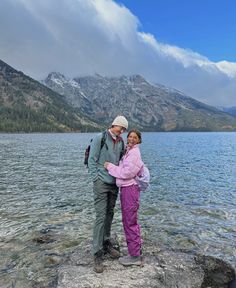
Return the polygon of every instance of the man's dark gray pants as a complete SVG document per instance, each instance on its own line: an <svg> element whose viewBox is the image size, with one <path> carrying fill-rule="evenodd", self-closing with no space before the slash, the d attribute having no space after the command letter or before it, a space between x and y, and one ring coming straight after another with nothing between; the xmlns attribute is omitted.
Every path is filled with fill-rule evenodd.
<svg viewBox="0 0 236 288"><path fill-rule="evenodd" d="M94 203L96 216L93 234L93 250L94 254L103 249L103 243L110 238L111 227L114 214L114 208L116 203L118 192L118 187L114 184L108 184L99 179L97 179L93 184L94 199Z"/></svg>

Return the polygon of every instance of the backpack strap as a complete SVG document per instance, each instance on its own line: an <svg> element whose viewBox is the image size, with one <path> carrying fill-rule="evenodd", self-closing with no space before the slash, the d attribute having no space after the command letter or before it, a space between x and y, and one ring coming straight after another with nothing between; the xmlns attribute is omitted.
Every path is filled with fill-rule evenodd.
<svg viewBox="0 0 236 288"><path fill-rule="evenodd" d="M102 132L101 145L100 151L102 149L106 141L107 133L106 129L105 131Z"/></svg>
<svg viewBox="0 0 236 288"><path fill-rule="evenodd" d="M88 169L88 160L90 152L91 144L91 142L94 140L92 139L91 138L90 143L87 147L85 151L84 160L84 164ZM104 132L103 130L102 135L101 141L100 152L103 147L105 143L107 134L105 130Z"/></svg>
<svg viewBox="0 0 236 288"><path fill-rule="evenodd" d="M123 157L125 153L125 146L123 138L121 137L122 144L122 148L120 156L120 161L122 157Z"/></svg>

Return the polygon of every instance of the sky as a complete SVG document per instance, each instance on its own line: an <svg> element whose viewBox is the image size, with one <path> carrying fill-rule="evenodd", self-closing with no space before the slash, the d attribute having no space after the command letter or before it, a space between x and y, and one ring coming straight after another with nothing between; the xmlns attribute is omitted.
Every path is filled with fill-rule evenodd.
<svg viewBox="0 0 236 288"><path fill-rule="evenodd" d="M236 10L236 1L229 0L133 0L7 0L0 0L0 59L12 66L37 80L43 79L52 71L59 72L68 77L98 74L106 76L115 76L140 74L152 83L162 84L179 90L187 95L205 103L216 106L236 106L236 18L233 14Z"/></svg>
<svg viewBox="0 0 236 288"><path fill-rule="evenodd" d="M119 0L115 2L125 5L135 15L139 18L140 24L139 30L153 34L158 41L172 45L195 51L213 61L219 61L224 60L236 62L236 4L235 0L150 0Z"/></svg>

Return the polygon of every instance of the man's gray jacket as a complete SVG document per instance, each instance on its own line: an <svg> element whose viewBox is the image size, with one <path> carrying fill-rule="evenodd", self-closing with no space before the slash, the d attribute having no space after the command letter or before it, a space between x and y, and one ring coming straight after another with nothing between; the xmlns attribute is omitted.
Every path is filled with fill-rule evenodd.
<svg viewBox="0 0 236 288"><path fill-rule="evenodd" d="M105 142L101 150L101 145L102 137L103 133L99 133L99 134L95 136L91 143L90 148L88 163L89 171L92 177L92 180L95 181L99 178L104 182L110 184L115 184L115 179L113 176L109 175L108 171L104 168L104 164L106 161L118 165L124 149L124 143L122 138L118 137L115 141L107 129Z"/></svg>

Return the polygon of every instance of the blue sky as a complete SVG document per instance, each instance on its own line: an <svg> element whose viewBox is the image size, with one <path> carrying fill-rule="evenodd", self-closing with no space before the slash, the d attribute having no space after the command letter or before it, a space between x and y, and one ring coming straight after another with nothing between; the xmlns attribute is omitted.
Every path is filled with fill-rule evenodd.
<svg viewBox="0 0 236 288"><path fill-rule="evenodd" d="M236 0L117 0L116 3L121 3L130 9L134 15L138 17L140 21L140 25L139 30L153 34L159 41L184 48L188 48L201 54L213 61L219 61L224 60L236 62Z"/></svg>
<svg viewBox="0 0 236 288"><path fill-rule="evenodd" d="M60 72L69 78L97 73L106 76L115 76L140 74L153 84L161 84L178 90L186 95L213 106L236 106L236 6L233 0L115 0L0 0L0 59L12 66L37 80L43 80L51 71Z"/></svg>

